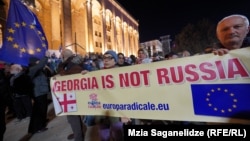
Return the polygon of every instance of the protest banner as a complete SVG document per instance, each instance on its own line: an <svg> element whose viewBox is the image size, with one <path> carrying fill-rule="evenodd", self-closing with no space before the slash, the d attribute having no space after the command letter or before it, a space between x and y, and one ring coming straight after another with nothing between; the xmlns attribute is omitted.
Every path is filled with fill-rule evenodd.
<svg viewBox="0 0 250 141"><path fill-rule="evenodd" d="M51 86L55 111L58 116L63 115L106 115L118 117L126 117L142 119L174 120L185 121L218 122L250 123L250 72L250 47L234 50L223 56L218 56L211 54L207 54L156 62L148 64L143 64L91 72L84 75L80 74L76 74L64 76L57 76L51 80Z"/></svg>

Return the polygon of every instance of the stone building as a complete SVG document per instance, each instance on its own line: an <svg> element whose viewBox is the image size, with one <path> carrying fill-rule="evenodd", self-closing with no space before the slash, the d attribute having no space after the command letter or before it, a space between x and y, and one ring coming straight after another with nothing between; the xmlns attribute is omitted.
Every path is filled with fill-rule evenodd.
<svg viewBox="0 0 250 141"><path fill-rule="evenodd" d="M22 0L37 16L42 26L47 38L49 45L49 49L55 51L59 51L59 48L70 48L79 54L98 53L102 53L111 48L117 52L123 52L127 56L132 54L136 54L139 47L139 38L138 23L119 3L114 0ZM1 12L0 15L0 47L2 44L2 38L4 38L4 29L8 12L9 0L0 0L5 5L0 5Z"/></svg>
<svg viewBox="0 0 250 141"><path fill-rule="evenodd" d="M148 51L149 57L153 57L155 54L163 56L163 53L162 44L159 40L155 39L155 40L148 41L146 42L140 43L140 48L144 48Z"/></svg>

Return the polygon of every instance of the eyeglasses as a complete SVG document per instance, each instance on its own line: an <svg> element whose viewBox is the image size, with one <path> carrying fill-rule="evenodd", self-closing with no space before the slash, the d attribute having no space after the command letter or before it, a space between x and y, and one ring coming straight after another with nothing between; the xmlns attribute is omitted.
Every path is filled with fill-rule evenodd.
<svg viewBox="0 0 250 141"><path fill-rule="evenodd" d="M104 55L103 60L108 60L109 61L115 57L109 56L105 56Z"/></svg>

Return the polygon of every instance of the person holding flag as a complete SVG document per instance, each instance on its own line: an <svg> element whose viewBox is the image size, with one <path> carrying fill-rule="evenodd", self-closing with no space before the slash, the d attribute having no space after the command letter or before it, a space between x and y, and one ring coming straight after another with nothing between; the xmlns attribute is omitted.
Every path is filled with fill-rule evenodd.
<svg viewBox="0 0 250 141"><path fill-rule="evenodd" d="M29 75L33 80L34 85L37 85L34 83L37 79L36 72L40 72L40 68L42 68L48 62L48 58L50 55L48 51L48 43L45 34L41 25L35 14L25 5L19 0L10 0L10 3L8 11L6 26L2 48L1 46L0 51L0 60L12 64L18 64L25 67L29 67L30 59L35 58L41 61L37 64L33 64L35 65L29 69ZM28 132L29 134L25 137L30 138L32 134L46 130L47 103L43 101L47 99L46 90L40 91L35 86L33 87L34 93L33 95L34 101ZM40 80L40 85L42 82Z"/></svg>

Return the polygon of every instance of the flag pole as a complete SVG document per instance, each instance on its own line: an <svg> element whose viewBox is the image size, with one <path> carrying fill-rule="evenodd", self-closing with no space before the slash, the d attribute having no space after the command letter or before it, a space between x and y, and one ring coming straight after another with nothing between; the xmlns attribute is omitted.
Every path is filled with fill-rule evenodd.
<svg viewBox="0 0 250 141"><path fill-rule="evenodd" d="M60 44L59 52L62 52L60 50L64 50L63 49L62 46L63 48L62 43L62 22L60 18Z"/></svg>
<svg viewBox="0 0 250 141"><path fill-rule="evenodd" d="M85 48L78 44L76 38L76 31L75 33L75 43L65 46L65 48L69 46L70 46L74 45L75 49L75 53L77 54L77 46L78 46L83 49L85 49Z"/></svg>
<svg viewBox="0 0 250 141"><path fill-rule="evenodd" d="M77 45L76 42L77 44L76 35L76 31L75 34L75 51L77 55Z"/></svg>
<svg viewBox="0 0 250 141"><path fill-rule="evenodd" d="M7 20L5 18L1 17L0 18L0 19L6 22Z"/></svg>

